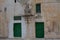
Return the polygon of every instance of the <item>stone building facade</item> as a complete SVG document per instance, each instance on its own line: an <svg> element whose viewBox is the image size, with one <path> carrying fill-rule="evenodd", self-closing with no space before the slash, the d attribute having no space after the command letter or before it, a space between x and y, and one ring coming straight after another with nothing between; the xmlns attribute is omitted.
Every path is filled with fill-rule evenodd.
<svg viewBox="0 0 60 40"><path fill-rule="evenodd" d="M0 26L1 24L0 28L1 26L0 30L0 34L1 36L0 37L14 38L60 38L60 4L59 0L33 0L29 1L32 3L27 2L29 3L29 6L33 7L31 8L31 12L27 13L29 14L27 15L24 10L25 9L25 5L27 4L23 4L23 5L16 0L1 0L0 3L0 15L1 13L0 18Z"/></svg>
<svg viewBox="0 0 60 40"><path fill-rule="evenodd" d="M41 15L42 17L43 23L44 21L44 38L60 38L60 29L59 31L60 27L59 24L60 26L59 20L60 18L57 16L59 16L59 12L60 8L59 10L60 5L59 7L60 3L59 0L34 0L32 4L33 4L33 10L35 11L32 11L36 14L34 15ZM36 13L36 4L40 4L39 3L41 4L41 13ZM41 21L39 19L41 19L41 18L38 18L38 20Z"/></svg>

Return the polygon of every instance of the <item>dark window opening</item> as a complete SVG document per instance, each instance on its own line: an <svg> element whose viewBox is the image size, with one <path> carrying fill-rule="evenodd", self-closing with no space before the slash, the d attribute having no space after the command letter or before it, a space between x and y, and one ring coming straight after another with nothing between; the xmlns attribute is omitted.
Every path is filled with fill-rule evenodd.
<svg viewBox="0 0 60 40"><path fill-rule="evenodd" d="M16 3L16 0L13 1Z"/></svg>
<svg viewBox="0 0 60 40"><path fill-rule="evenodd" d="M41 5L42 4L38 3L36 5L36 13L41 13Z"/></svg>
<svg viewBox="0 0 60 40"><path fill-rule="evenodd" d="M21 20L21 16L14 16L14 20Z"/></svg>

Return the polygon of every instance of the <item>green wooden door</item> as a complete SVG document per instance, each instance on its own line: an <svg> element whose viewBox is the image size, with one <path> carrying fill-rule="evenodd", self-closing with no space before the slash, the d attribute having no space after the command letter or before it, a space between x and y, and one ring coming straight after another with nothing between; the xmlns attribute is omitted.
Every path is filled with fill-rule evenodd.
<svg viewBox="0 0 60 40"><path fill-rule="evenodd" d="M13 28L14 32L14 37L21 37L21 23L14 23L14 30Z"/></svg>
<svg viewBox="0 0 60 40"><path fill-rule="evenodd" d="M36 34L36 38L44 38L44 22L36 22L35 24Z"/></svg>

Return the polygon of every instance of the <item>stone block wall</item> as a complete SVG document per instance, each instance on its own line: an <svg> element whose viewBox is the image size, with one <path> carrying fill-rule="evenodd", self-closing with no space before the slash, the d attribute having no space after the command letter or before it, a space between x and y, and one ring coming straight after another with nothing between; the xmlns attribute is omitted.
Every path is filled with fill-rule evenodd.
<svg viewBox="0 0 60 40"><path fill-rule="evenodd" d="M4 10L4 6L5 0L0 0L0 38L4 37L8 37L8 20L6 16L6 12Z"/></svg>
<svg viewBox="0 0 60 40"><path fill-rule="evenodd" d="M35 9L36 11L35 7L36 3L41 3L41 13L44 20L44 25L45 31L44 29L45 33L45 38L60 38L60 20L59 22L60 18L60 15L59 17L60 13L60 3L56 1L59 1L57 0L34 0L33 4L34 4L33 8L34 6L33 10L35 11L33 11L36 15Z"/></svg>

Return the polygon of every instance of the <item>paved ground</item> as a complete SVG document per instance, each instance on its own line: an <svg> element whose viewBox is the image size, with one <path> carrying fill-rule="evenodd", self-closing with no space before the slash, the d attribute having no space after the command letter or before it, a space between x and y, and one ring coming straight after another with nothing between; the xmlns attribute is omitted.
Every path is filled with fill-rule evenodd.
<svg viewBox="0 0 60 40"><path fill-rule="evenodd" d="M21 39L17 38L19 39L16 38L14 39L0 39L1 40L60 40L60 39Z"/></svg>

